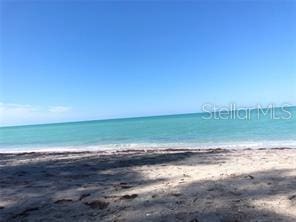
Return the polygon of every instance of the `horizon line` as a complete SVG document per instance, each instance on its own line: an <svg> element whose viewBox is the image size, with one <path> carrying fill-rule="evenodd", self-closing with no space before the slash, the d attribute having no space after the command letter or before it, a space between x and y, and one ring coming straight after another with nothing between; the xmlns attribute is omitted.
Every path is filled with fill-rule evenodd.
<svg viewBox="0 0 296 222"><path fill-rule="evenodd" d="M112 118L100 119L93 119L77 120L61 122L38 123L34 124L15 125L11 125L1 126L0 124L0 128L20 127L37 126L49 125L64 124L78 123L85 122L105 121L119 120L134 119L147 118L160 117L169 116L173 116L190 115L197 114L210 113L208 112L202 112L200 111L198 112L181 113L169 114L151 115L143 116L125 117L121 117L115 118L117 117ZM244 107L246 108L231 110L215 111L209 112L211 113L215 113L229 111L234 112L232 111L247 110L254 110L258 108L250 108ZM287 106L279 106L271 107L274 109L285 107L290 108L296 108L296 105L291 105ZM268 107L262 107L262 109L268 109Z"/></svg>

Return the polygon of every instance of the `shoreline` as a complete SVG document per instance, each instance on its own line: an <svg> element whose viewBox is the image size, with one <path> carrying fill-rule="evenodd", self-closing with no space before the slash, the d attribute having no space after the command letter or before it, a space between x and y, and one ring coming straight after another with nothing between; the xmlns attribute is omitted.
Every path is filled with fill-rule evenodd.
<svg viewBox="0 0 296 222"><path fill-rule="evenodd" d="M94 148L65 148L60 147L52 148L42 148L36 149L34 148L26 150L8 150L6 151L0 150L0 154L11 154L34 153L106 153L129 152L155 152L162 151L166 152L171 151L197 151L220 150L255 150L278 149L296 149L296 147L292 146L263 146L249 147L245 146L239 147L234 145L227 147L223 147L215 146L206 148L197 146L196 147L192 146L188 147L184 146L184 147L181 146L170 148L168 146L150 147L121 148Z"/></svg>
<svg viewBox="0 0 296 222"><path fill-rule="evenodd" d="M214 151L212 152L219 151L234 151L255 150L253 151L260 150L287 150L292 149L296 150L296 147L288 147L282 146L284 147L259 147L253 148L255 147L245 148L219 148L221 147L213 148L198 148L200 147L192 148L166 148L162 147L156 148L155 147L151 148L128 148L124 149L120 148L116 149L117 148L111 149L60 149L62 150L56 149L34 149L26 151L27 150L5 151L1 151L0 149L0 155L9 154L30 154L34 153L45 154L60 154L64 153L73 154L86 153L109 154L132 153L138 153L136 152L145 153L153 153L176 152L201 152Z"/></svg>
<svg viewBox="0 0 296 222"><path fill-rule="evenodd" d="M150 150L129 150L110 152L62 152L56 153L50 152L10 153L0 154L0 220L5 221L100 221L104 222L119 221L183 221L187 222L197 221L201 222L212 221L238 221L242 222L253 221L296 221L296 149L286 148L280 148L270 149L263 148L259 149L237 149L227 150L223 149L193 150L184 149Z"/></svg>

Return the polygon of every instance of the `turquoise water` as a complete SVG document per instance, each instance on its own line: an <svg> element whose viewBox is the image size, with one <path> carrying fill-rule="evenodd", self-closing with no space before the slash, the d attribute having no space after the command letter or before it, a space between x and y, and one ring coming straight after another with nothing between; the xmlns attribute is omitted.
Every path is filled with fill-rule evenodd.
<svg viewBox="0 0 296 222"><path fill-rule="evenodd" d="M198 148L231 147L296 147L296 107L290 107L285 110L277 109L264 114L256 110L251 110L248 116L245 111L237 111L229 113L204 113L136 118L106 120L64 123L26 126L4 127L0 127L0 152L41 150L52 149L56 150L73 149L77 150L88 149L104 149L139 148L162 147L194 147ZM209 119L210 116L215 114L217 118L213 118Z"/></svg>

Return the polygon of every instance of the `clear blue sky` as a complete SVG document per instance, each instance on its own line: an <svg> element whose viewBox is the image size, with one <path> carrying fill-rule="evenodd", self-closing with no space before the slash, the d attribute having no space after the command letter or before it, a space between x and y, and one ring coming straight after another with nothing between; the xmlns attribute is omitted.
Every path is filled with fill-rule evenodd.
<svg viewBox="0 0 296 222"><path fill-rule="evenodd" d="M0 98L2 113L2 125L120 117L180 113L199 111L203 103L209 102L221 105L235 102L241 105L250 105L258 103L266 104L272 102L277 104L288 103L296 104L296 1L238 1L154 2L118 2L82 1L78 2L64 1L43 2L39 1L1 1L1 91Z"/></svg>

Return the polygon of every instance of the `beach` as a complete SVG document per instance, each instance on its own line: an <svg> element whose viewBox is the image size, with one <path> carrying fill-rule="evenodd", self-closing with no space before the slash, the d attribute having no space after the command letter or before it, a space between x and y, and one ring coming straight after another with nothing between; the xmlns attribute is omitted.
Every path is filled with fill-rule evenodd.
<svg viewBox="0 0 296 222"><path fill-rule="evenodd" d="M0 216L0 221L181 221L196 222L211 221L215 222L254 221L296 221L296 149L280 148L276 149L185 149L121 150L89 152L48 152L4 153L0 154Z"/></svg>
<svg viewBox="0 0 296 222"><path fill-rule="evenodd" d="M296 25L296 1L103 1L99 0L83 1L18 1L0 0L0 31L1 35L0 66L0 222L231 222L296 222Z"/></svg>

